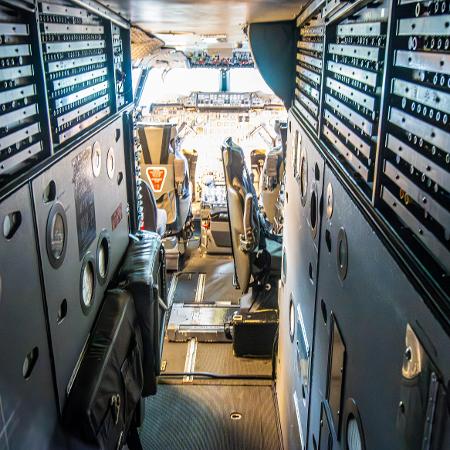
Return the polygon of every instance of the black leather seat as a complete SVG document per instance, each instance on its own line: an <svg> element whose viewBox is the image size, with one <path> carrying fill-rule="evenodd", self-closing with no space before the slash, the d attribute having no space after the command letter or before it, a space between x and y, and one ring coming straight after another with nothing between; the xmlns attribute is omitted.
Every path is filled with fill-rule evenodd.
<svg viewBox="0 0 450 450"><path fill-rule="evenodd" d="M281 268L282 242L281 236L275 235L270 231L270 225L260 213L257 196L245 163L245 159L242 149L229 138L225 142L222 148L222 153L226 184L232 246L237 281L243 294L246 294L251 286L255 287L257 290L268 289L268 284L273 285L279 277Z"/></svg>
<svg viewBox="0 0 450 450"><path fill-rule="evenodd" d="M164 236L167 224L167 214L165 210L157 207L157 204L152 189L146 181L141 179L141 189L143 212L143 221L144 219L143 229L147 231L152 231L157 233L161 236Z"/></svg>

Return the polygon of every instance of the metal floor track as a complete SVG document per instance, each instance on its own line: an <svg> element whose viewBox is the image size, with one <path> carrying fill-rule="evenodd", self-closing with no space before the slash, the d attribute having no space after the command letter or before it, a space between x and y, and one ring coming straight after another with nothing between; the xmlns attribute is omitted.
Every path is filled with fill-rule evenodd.
<svg viewBox="0 0 450 450"><path fill-rule="evenodd" d="M272 386L200 385L159 385L157 395L146 399L145 421L140 433L144 450L281 450L276 410Z"/></svg>

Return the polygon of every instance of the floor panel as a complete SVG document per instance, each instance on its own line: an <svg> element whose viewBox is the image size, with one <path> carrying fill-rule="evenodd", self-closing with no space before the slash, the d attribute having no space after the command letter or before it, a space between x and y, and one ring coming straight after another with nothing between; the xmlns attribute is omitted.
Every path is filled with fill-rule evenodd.
<svg viewBox="0 0 450 450"><path fill-rule="evenodd" d="M157 396L146 399L146 408L145 421L141 431L141 438L144 450L280 450L275 404L271 386L263 386L159 385Z"/></svg>

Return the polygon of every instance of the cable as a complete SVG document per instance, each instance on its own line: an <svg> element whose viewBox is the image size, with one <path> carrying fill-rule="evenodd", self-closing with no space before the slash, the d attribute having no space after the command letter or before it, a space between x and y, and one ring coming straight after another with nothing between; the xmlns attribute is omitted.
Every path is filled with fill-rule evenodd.
<svg viewBox="0 0 450 450"><path fill-rule="evenodd" d="M206 378L223 379L246 379L253 380L251 379L262 380L272 380L272 376L268 375L249 375L245 374L241 375L235 374L220 374L209 372L169 372L165 373L161 373L160 377L170 378L187 377L189 376L196 377L194 376Z"/></svg>

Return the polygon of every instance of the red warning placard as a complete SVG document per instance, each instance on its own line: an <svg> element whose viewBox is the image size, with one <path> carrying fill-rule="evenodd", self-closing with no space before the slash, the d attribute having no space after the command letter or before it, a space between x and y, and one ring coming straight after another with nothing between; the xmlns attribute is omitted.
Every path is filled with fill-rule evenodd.
<svg viewBox="0 0 450 450"><path fill-rule="evenodd" d="M163 167L152 167L147 167L147 176L149 181L152 188L155 193L159 193L162 191L165 179L167 175L167 168Z"/></svg>

